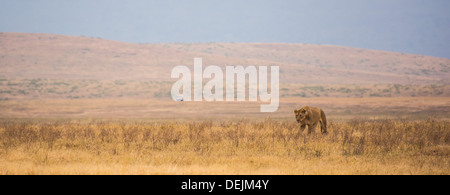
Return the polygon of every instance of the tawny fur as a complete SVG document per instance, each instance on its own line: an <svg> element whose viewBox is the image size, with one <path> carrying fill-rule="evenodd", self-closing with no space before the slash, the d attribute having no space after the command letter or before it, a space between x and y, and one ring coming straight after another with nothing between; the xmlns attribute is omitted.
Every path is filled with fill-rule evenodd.
<svg viewBox="0 0 450 195"><path fill-rule="evenodd" d="M312 107L304 106L299 110L294 110L297 122L300 123L300 128L302 132L305 130L306 126L308 126L308 133L310 133L315 130L316 126L320 123L321 129L321 133L323 134L327 134L327 123L325 114L323 110L319 108L315 107Z"/></svg>

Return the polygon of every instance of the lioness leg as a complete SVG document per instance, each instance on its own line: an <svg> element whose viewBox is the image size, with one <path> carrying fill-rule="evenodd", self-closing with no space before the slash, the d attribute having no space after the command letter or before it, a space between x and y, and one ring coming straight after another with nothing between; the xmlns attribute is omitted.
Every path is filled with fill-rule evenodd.
<svg viewBox="0 0 450 195"><path fill-rule="evenodd" d="M321 109L320 108L321 116L320 122L321 124L321 130L322 134L327 134L327 123L326 116L323 110Z"/></svg>
<svg viewBox="0 0 450 195"><path fill-rule="evenodd" d="M327 128L326 123L324 123L321 119L320 123L321 131L322 134L327 134Z"/></svg>
<svg viewBox="0 0 450 195"><path fill-rule="evenodd" d="M311 134L312 131L314 131L317 125L317 123L310 125L308 125L308 134Z"/></svg>
<svg viewBox="0 0 450 195"><path fill-rule="evenodd" d="M300 129L302 133L305 129L306 127L306 124L301 124Z"/></svg>

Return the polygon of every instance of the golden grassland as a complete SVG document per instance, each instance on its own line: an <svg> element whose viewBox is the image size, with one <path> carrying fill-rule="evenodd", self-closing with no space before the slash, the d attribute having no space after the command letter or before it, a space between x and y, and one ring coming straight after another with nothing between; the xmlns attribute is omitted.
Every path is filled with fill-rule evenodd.
<svg viewBox="0 0 450 195"><path fill-rule="evenodd" d="M304 132L299 132L298 124L290 121L281 121L267 118L263 121L240 120L181 122L133 122L95 121L75 122L71 120L58 120L54 121L21 119L17 120L1 119L0 124L0 174L446 174L450 174L450 122L446 120L438 120L432 119L416 121L406 120L366 120L358 119L341 122L329 121L329 135L322 135L318 132L309 135Z"/></svg>

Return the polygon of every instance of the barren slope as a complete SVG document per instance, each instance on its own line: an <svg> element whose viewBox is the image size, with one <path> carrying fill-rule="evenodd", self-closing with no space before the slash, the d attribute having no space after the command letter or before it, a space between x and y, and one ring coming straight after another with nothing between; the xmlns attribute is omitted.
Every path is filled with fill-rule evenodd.
<svg viewBox="0 0 450 195"><path fill-rule="evenodd" d="M192 44L139 44L119 42L93 38L43 34L11 33L0 33L0 78L17 79L45 78L50 79L133 80L168 81L174 81L170 77L170 72L175 65L184 65L193 66L193 57L203 57L203 66L212 65L224 66L229 65L252 65L259 66L280 65L280 79L282 83L308 83L331 84L369 83L412 84L448 84L450 76L450 60L448 59L416 55L333 46L302 44L258 43L214 43Z"/></svg>

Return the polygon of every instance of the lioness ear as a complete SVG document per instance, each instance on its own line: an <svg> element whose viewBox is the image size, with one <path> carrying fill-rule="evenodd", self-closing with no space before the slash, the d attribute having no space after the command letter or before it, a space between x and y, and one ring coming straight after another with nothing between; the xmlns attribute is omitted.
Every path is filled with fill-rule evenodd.
<svg viewBox="0 0 450 195"><path fill-rule="evenodd" d="M301 113L305 113L306 110L305 107L303 107L298 111Z"/></svg>

